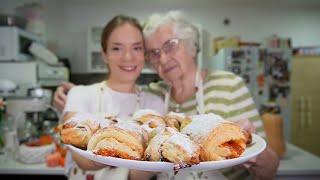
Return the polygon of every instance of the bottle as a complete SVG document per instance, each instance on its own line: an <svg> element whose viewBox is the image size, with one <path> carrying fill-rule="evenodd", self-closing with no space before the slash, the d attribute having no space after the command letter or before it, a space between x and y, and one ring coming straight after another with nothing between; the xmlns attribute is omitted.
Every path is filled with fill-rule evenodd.
<svg viewBox="0 0 320 180"><path fill-rule="evenodd" d="M280 158L284 156L286 151L286 147L283 132L283 119L280 114L280 108L276 106L272 105L268 104L270 105L266 105L267 109L262 113L262 118L266 135L267 141L273 150L277 153Z"/></svg>
<svg viewBox="0 0 320 180"><path fill-rule="evenodd" d="M2 128L4 136L4 151L6 158L8 158L12 160L16 160L17 158L17 154L19 150L19 142L17 132L17 130L14 125L14 120L13 116L9 115L10 114L5 114L5 120L2 122L4 123Z"/></svg>

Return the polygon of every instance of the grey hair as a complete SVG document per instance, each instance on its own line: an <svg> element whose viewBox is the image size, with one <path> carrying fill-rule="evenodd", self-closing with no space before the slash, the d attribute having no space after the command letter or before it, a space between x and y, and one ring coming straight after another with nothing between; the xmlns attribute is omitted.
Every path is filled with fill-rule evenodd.
<svg viewBox="0 0 320 180"><path fill-rule="evenodd" d="M195 55L200 51L199 46L199 31L197 27L189 21L189 20L185 15L185 14L180 11L174 10L176 11L170 11L166 13L160 14L162 13L156 13L151 15L148 19L144 25L143 30L144 37L147 39L148 38L159 28L164 25L172 24L173 26L173 31L174 33L177 37L178 38L186 40L188 44L191 51L195 51Z"/></svg>

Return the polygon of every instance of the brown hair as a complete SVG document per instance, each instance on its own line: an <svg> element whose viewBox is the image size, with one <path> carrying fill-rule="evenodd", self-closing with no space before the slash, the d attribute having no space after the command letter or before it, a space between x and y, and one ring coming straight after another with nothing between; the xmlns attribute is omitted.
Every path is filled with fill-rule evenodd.
<svg viewBox="0 0 320 180"><path fill-rule="evenodd" d="M104 52L106 52L107 47L107 43L110 36L114 29L126 23L128 23L133 26L137 28L140 32L143 38L142 27L137 19L133 17L124 15L118 15L114 17L104 26L103 31L101 37L101 46Z"/></svg>

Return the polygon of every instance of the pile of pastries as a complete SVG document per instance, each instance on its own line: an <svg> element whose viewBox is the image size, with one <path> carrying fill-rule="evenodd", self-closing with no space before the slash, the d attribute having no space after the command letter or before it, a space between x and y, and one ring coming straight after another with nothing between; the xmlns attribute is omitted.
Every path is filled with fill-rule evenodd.
<svg viewBox="0 0 320 180"><path fill-rule="evenodd" d="M95 154L134 160L173 162L178 168L182 168L197 164L203 161L214 161L240 157L251 140L251 135L242 130L237 124L224 120L219 116L212 113L201 115L187 116L182 113L177 113L171 112L163 116L152 110L145 109L137 111L131 118L119 118L111 116L106 116L83 113L68 113L65 117L65 123L61 125L60 133L62 141L66 144L70 144L79 148L91 151Z"/></svg>

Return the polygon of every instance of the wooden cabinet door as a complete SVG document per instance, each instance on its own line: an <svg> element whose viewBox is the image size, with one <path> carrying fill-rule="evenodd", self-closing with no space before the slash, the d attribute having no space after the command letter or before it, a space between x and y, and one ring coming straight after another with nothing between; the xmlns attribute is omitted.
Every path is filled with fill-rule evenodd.
<svg viewBox="0 0 320 180"><path fill-rule="evenodd" d="M291 111L292 113L291 130L292 134L291 139L293 143L315 154L320 155L320 130L319 132L320 119L320 57L296 57L293 59L292 68L291 84L292 90L292 107Z"/></svg>

